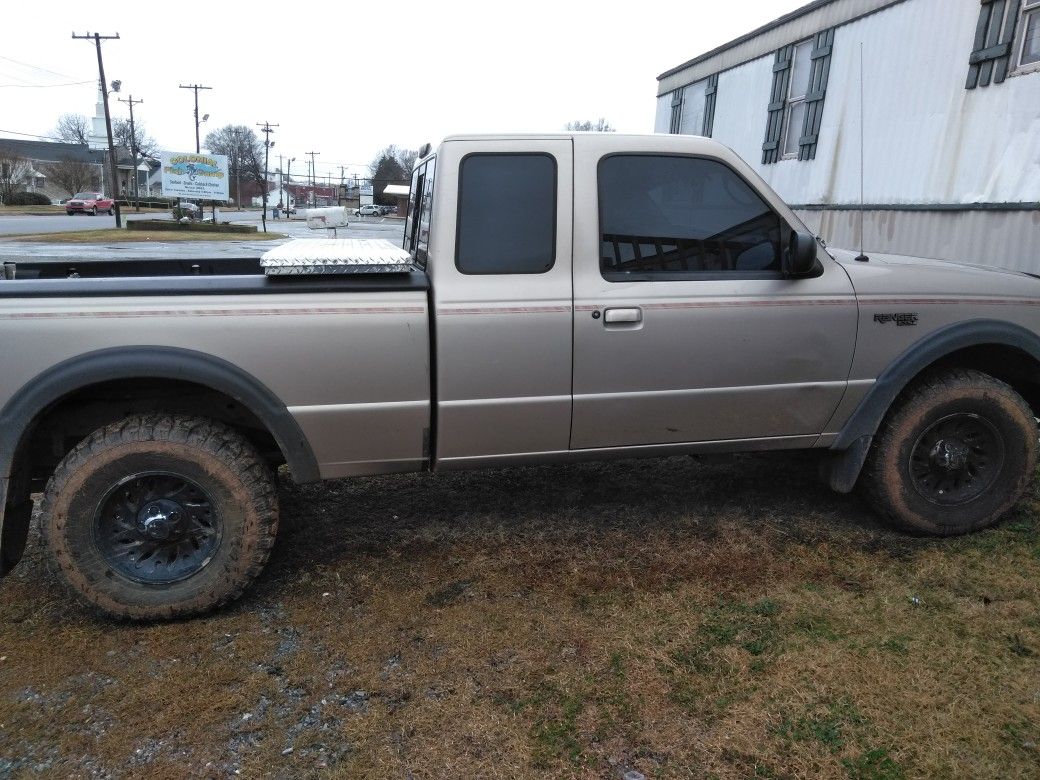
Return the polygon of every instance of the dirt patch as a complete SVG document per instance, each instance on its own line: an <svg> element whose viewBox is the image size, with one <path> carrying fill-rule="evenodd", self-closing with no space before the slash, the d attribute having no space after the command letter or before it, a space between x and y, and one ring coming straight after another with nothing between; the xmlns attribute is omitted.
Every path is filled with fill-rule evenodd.
<svg viewBox="0 0 1040 780"><path fill-rule="evenodd" d="M811 461L799 456L760 455L721 459L690 458L353 480L299 488L282 479L283 529L267 572L236 606L204 619L153 626L114 624L84 613L59 592L34 551L0 586L0 774L198 776L503 777L853 777L1036 777L1040 761L1040 533L1035 492L996 530L957 540L915 539L886 530L853 498L833 495L815 483Z"/></svg>

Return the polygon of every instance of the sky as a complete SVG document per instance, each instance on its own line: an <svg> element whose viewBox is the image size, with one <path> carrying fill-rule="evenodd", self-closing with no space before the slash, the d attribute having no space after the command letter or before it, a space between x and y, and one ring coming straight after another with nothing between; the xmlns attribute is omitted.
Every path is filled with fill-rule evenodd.
<svg viewBox="0 0 1040 780"><path fill-rule="evenodd" d="M200 134L227 124L276 124L271 154L297 158L290 171L304 173L306 153L315 150L318 175L365 174L373 157L388 144L414 149L453 133L557 131L571 120L606 118L620 132L652 133L658 74L801 6L808 0L744 0L722 4L708 0L619 2L494 2L383 0L368 4L334 2L262 3L228 0L170 5L108 0L103 3L27 3L5 2L0 49L0 138L49 134L63 112L93 115L97 96L97 61L93 42L72 39L72 33L120 34L120 38L102 44L107 80L121 79L121 93L111 95L113 118L128 116L127 106L114 98L144 99L133 112L161 149L194 151L193 92L178 85L199 83L213 88L199 93L200 115L209 114Z"/></svg>

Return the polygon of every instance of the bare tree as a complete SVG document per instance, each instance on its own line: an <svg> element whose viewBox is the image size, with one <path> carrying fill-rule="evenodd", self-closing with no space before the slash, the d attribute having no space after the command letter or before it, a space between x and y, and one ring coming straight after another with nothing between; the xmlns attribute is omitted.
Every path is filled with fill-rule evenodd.
<svg viewBox="0 0 1040 780"><path fill-rule="evenodd" d="M403 169L410 174L415 164L418 154L417 150L402 149L398 151L397 159Z"/></svg>
<svg viewBox="0 0 1040 780"><path fill-rule="evenodd" d="M140 121L135 121L134 132L135 137L131 139L131 129L129 120L123 119L118 119L113 122L113 141L116 146L125 148L133 152L135 148L138 155L149 157L153 156L157 150L157 143L152 137L148 135L144 127L144 123Z"/></svg>
<svg viewBox="0 0 1040 780"><path fill-rule="evenodd" d="M30 181L32 176L32 165L28 160L8 153L0 152L0 202L7 203L12 195L17 192L23 191Z"/></svg>
<svg viewBox="0 0 1040 780"><path fill-rule="evenodd" d="M262 186L267 186L265 181L263 141L259 139L252 128L240 125L227 125L206 135L203 146L214 154L224 155L228 157L231 180L237 185L238 181L254 182ZM240 199L240 195L236 188L236 204Z"/></svg>
<svg viewBox="0 0 1040 780"><path fill-rule="evenodd" d="M65 158L57 162L45 165L43 171L50 181L71 195L83 190L100 189L100 178L97 166L90 163Z"/></svg>
<svg viewBox="0 0 1040 780"><path fill-rule="evenodd" d="M614 132L615 129L605 118L601 117L597 120L579 120L568 122L565 126L565 130L572 131Z"/></svg>
<svg viewBox="0 0 1040 780"><path fill-rule="evenodd" d="M54 129L52 135L67 143L86 144L91 131L90 123L86 117L80 114L67 113L60 116Z"/></svg>

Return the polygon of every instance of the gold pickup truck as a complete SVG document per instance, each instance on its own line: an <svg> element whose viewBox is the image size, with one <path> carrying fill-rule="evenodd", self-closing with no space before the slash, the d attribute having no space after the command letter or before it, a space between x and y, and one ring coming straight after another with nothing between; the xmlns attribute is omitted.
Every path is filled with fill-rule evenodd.
<svg viewBox="0 0 1040 780"><path fill-rule="evenodd" d="M914 531L946 536L992 525L1022 496L1036 468L1040 373L1040 282L1032 276L920 259L827 249L736 154L709 139L668 135L562 134L452 137L422 154L414 169L403 243L405 265L383 273L272 275L261 261L10 263L0 287L0 559L5 572L19 561L27 538L33 493L43 492L42 527L51 560L65 582L86 602L116 616L151 619L195 614L233 600L260 573L276 536L279 503L271 470L283 463L297 482L394 472L486 468L532 463L748 450L816 450L825 480L844 493L858 486L886 518Z"/></svg>

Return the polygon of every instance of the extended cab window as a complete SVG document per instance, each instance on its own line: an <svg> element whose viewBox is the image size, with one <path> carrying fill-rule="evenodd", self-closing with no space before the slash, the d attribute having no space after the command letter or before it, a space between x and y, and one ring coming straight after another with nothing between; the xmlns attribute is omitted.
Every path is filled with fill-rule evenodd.
<svg viewBox="0 0 1040 780"><path fill-rule="evenodd" d="M472 154L463 159L460 169L456 266L464 274L525 274L542 273L551 269L555 262L556 162L552 155L540 154Z"/></svg>
<svg viewBox="0 0 1040 780"><path fill-rule="evenodd" d="M599 165L598 177L601 241L601 272L608 281L662 280L698 278L719 274L754 278L779 276L783 225L779 217L737 173L718 161L689 157L649 155L615 155L604 158Z"/></svg>
<svg viewBox="0 0 1040 780"><path fill-rule="evenodd" d="M411 252L420 265L425 266L428 258L433 199L434 180L436 157L428 160L413 171L409 196L409 201L405 224L404 247Z"/></svg>

